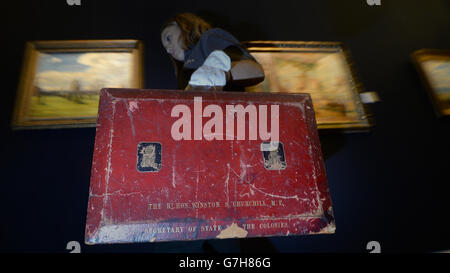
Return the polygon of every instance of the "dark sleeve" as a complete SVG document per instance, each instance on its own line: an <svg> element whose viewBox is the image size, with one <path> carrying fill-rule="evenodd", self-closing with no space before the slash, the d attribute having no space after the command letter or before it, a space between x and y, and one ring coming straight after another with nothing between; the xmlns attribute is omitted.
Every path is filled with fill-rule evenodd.
<svg viewBox="0 0 450 273"><path fill-rule="evenodd" d="M238 61L247 60L251 60L255 62L257 62L256 60L245 48L241 47L233 46L229 46L223 50L230 58L231 62ZM244 81L236 82L227 82L226 86L224 87L224 91L245 91L245 87L254 85L260 82L260 80L242 80Z"/></svg>
<svg viewBox="0 0 450 273"><path fill-rule="evenodd" d="M223 50L230 58L231 62L249 59L253 59L243 52L243 50L236 46L229 46ZM184 90L188 84L192 73L197 69L189 69L185 67L178 70L179 72L177 76L177 88ZM245 91L245 87L236 84L226 83L228 84L224 87L224 91Z"/></svg>
<svg viewBox="0 0 450 273"><path fill-rule="evenodd" d="M236 46L229 46L223 50L230 58L231 62L245 60L250 59L256 61L249 53L244 50L246 49ZM191 76L195 69L190 69L183 67L185 68L180 69L177 77L178 85L177 83L178 89L184 90L188 84ZM226 86L224 87L224 91L234 91L241 92L245 91L246 84L243 85L238 83L234 83L227 82Z"/></svg>
<svg viewBox="0 0 450 273"><path fill-rule="evenodd" d="M234 61L238 61L252 59L250 60L256 61L250 54L246 49L235 46L229 46L223 50L230 58L232 62Z"/></svg>

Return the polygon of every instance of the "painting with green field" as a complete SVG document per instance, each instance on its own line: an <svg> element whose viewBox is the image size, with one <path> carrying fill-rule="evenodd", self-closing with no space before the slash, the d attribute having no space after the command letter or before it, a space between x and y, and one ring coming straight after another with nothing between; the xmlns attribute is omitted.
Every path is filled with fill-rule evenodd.
<svg viewBox="0 0 450 273"><path fill-rule="evenodd" d="M101 89L105 87L116 88L127 88L132 86L132 53L126 52L40 52L38 56L37 66L33 86L33 91L29 103L29 117L36 120L43 119L88 118L96 117L98 109L99 93Z"/></svg>

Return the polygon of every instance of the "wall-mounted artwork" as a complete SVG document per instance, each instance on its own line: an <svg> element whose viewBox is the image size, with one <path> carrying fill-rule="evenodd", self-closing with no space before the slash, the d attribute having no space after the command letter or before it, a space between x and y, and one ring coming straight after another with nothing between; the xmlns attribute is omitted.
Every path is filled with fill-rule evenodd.
<svg viewBox="0 0 450 273"><path fill-rule="evenodd" d="M265 72L265 80L259 84L246 89L251 92L272 92L307 93L311 95L316 115L316 120L319 130L342 130L353 131L366 130L373 125L373 120L367 106L362 103L360 95L362 91L361 84L357 81L353 70L348 51L340 43L324 42L287 42L265 41L253 41L245 43L251 53L263 67Z"/></svg>
<svg viewBox="0 0 450 273"><path fill-rule="evenodd" d="M436 115L439 117L450 115L450 51L446 50L441 50L424 49L416 51L412 54L412 58L415 65L427 90L435 110Z"/></svg>
<svg viewBox="0 0 450 273"><path fill-rule="evenodd" d="M13 129L48 128L83 127L96 126L100 90L105 87L124 88L143 88L142 63L142 47L141 42L134 40L79 40L77 41L42 41L28 42L26 46L23 65L12 123Z"/></svg>

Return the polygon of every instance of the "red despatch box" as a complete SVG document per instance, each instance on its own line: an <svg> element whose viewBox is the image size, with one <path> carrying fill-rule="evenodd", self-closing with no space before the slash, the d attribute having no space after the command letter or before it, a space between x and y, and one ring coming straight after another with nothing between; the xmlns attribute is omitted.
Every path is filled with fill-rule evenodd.
<svg viewBox="0 0 450 273"><path fill-rule="evenodd" d="M115 89L103 89L101 93L91 177L85 239L86 244L169 241L220 238L276 236L329 233L334 233L335 227L331 202L311 98L308 94L241 93L229 92L196 92L161 90Z"/></svg>

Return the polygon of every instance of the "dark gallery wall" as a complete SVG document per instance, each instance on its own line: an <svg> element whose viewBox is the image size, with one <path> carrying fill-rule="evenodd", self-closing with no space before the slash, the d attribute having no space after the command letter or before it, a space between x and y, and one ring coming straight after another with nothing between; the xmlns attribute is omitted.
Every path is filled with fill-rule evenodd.
<svg viewBox="0 0 450 273"><path fill-rule="evenodd" d="M222 252L235 251L316 252L367 252L366 246L369 241L379 241L383 252L432 252L450 249L450 235L448 231L450 167L450 123L448 119L437 119L416 71L410 60L410 53L421 48L450 49L450 2L446 0L412 1L406 0L381 0L381 6L369 6L365 0L225 1L117 1L81 0L81 6L68 6L65 0L53 1L38 0L34 1L10 1L2 5L3 65L1 115L2 126L0 195L2 212L0 219L0 251L13 252L67 252L66 246L69 241L80 241L83 252ZM371 106L377 124L370 132L364 133L320 135L337 226L336 234L262 239L183 242L148 244L99 246L83 245L90 175L95 135L95 128L14 131L9 128L22 62L25 42L31 40L106 39L138 39L144 42L145 87L151 89L175 89L175 79L171 64L160 42L160 26L169 16L182 11L191 11L203 16L215 25L228 30L241 40L341 41L350 49L357 73L365 89L377 91L382 101Z"/></svg>

